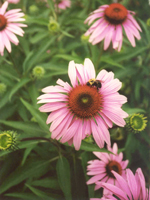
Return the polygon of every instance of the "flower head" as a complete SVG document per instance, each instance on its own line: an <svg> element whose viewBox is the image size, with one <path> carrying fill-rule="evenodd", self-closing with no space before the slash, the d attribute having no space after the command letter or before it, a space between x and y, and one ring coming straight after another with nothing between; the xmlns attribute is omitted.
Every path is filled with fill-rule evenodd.
<svg viewBox="0 0 150 200"><path fill-rule="evenodd" d="M121 151L118 155L118 148L116 143L114 143L113 147L108 147L108 150L112 152L113 154L104 153L98 152L93 152L99 159L92 160L88 162L87 171L88 169L87 175L92 175L93 177L88 180L87 183L87 184L91 184L95 183L96 184L95 188L96 190L100 188L102 183L105 182L110 183L115 185L118 184L117 180L114 175L113 176L112 170L124 177L125 175L125 168L126 168L128 164L128 160L124 161L122 161L123 157L123 155ZM106 191L103 192L106 193Z"/></svg>
<svg viewBox="0 0 150 200"><path fill-rule="evenodd" d="M104 196L101 200L109 199L118 200L118 199L121 200L150 200L150 187L148 192L148 190L146 187L144 175L143 174L141 168L138 168L136 171L135 176L130 169L126 169L126 174L125 178L124 178L114 171L113 172L113 173L115 177L118 182L118 185L113 186L115 185L108 183L102 183L102 187L108 190L112 193L112 195ZM113 195L114 193L115 197Z"/></svg>
<svg viewBox="0 0 150 200"><path fill-rule="evenodd" d="M96 18L98 20L97 21L93 23L93 25L89 28L85 34L86 35L90 35L89 42L90 42L94 45L100 42L104 39L104 49L105 51L108 47L111 41L112 41L113 48L118 50L119 52L121 49L123 38L122 27L122 25L124 29L128 39L133 47L135 47L135 36L138 40L141 38L139 32L141 29L140 27L132 15L136 14L135 13L126 9L124 6L118 3L113 3L109 5L105 5L101 6L90 15L85 21L86 24L88 22L89 26Z"/></svg>
<svg viewBox="0 0 150 200"><path fill-rule="evenodd" d="M50 20L48 26L48 30L52 33L57 33L59 31L60 27L59 23L54 19L52 18L54 17L50 17Z"/></svg>
<svg viewBox="0 0 150 200"><path fill-rule="evenodd" d="M146 116L145 118L143 114L135 113L131 115L126 119L127 124L127 128L131 131L135 133L138 133L144 130L147 124L147 118Z"/></svg>
<svg viewBox="0 0 150 200"><path fill-rule="evenodd" d="M59 9L65 10L68 6L68 9L71 5L71 1L69 0L59 0L58 3L58 5L57 5ZM56 0L53 1L56 2Z"/></svg>
<svg viewBox="0 0 150 200"><path fill-rule="evenodd" d="M39 108L41 112L51 112L47 120L47 124L52 123L50 129L52 133L51 137L56 139L63 143L67 142L70 144L74 144L76 150L80 149L81 142L85 137L92 134L95 141L100 148L103 148L105 142L110 146L110 135L108 131L108 127L112 127L114 122L116 125L124 127L125 123L124 119L129 115L121 109L122 104L124 104L127 100L125 96L121 95L117 92L121 87L121 83L118 79L114 79L114 74L105 70L100 71L96 78L101 84L101 88L98 88L94 85L88 85L90 79L95 79L95 70L93 64L90 59L85 59L84 65L80 64L75 64L73 60L69 64L68 74L72 85L72 87L66 82L58 79L56 86L51 86L47 87L42 90L45 94L37 98L39 99L38 103L47 103Z"/></svg>
<svg viewBox="0 0 150 200"><path fill-rule="evenodd" d="M20 21L24 21L25 19L20 17L24 16L24 13L20 12L20 13L18 12L22 9L13 9L6 12L6 10L8 6L8 2L6 1L2 6L0 9L0 54L3 56L5 46L9 53L10 51L11 53L11 46L10 42L15 43L13 44L18 45L19 41L15 35L16 34L20 36L23 36L24 32L20 27L26 27L26 25L21 23L20 22Z"/></svg>

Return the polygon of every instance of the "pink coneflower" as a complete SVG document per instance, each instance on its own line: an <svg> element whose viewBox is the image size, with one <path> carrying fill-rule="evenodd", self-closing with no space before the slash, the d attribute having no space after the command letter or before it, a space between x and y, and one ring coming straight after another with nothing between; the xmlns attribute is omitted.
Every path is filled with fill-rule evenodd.
<svg viewBox="0 0 150 200"><path fill-rule="evenodd" d="M16 4L20 2L20 0L7 0L8 2L9 3Z"/></svg>
<svg viewBox="0 0 150 200"><path fill-rule="evenodd" d="M64 11L68 6L68 9L71 5L71 1L69 0L59 0L58 3L58 5L57 5L59 9L63 9ZM54 0L54 2L58 2L55 0Z"/></svg>
<svg viewBox="0 0 150 200"><path fill-rule="evenodd" d="M76 150L80 149L81 142L84 138L92 133L96 143L102 149L105 141L110 146L110 136L108 131L108 127L112 127L112 121L119 126L124 126L125 122L123 118L125 118L129 115L121 109L122 104L124 104L127 100L125 96L121 95L117 92L121 87L121 83L118 79L114 79L114 75L113 72L108 72L105 70L100 71L96 78L102 84L101 88L97 88L96 86L90 86L86 84L91 79L95 79L95 70L93 64L89 59L85 59L84 65L80 64L75 64L73 60L69 64L68 74L72 85L72 88L68 83L58 79L56 86L51 86L47 87L42 90L45 94L38 97L39 101L38 103L47 103L39 108L41 112L51 112L47 120L47 124L52 123L50 129L52 133L51 137L56 139L63 143L67 142L70 144L74 144Z"/></svg>
<svg viewBox="0 0 150 200"><path fill-rule="evenodd" d="M113 148L109 147L108 146L108 150L112 152L113 154L104 153L98 152L93 152L99 159L92 160L87 163L89 164L87 167L88 172L87 173L88 175L92 175L93 177L88 180L87 183L87 184L91 184L95 183L96 184L95 189L96 190L100 188L102 183L105 182L110 183L116 185L118 185L118 182L114 175L113 176L112 170L116 171L119 174L124 177L125 175L125 170L128 164L128 160L124 161L122 161L123 157L123 153L122 152L118 154L118 148L116 143L114 143ZM103 192L106 193L106 191Z"/></svg>
<svg viewBox="0 0 150 200"><path fill-rule="evenodd" d="M90 15L85 21L86 24L88 22L89 26L96 18L97 20L88 30L85 34L86 36L90 35L89 42L90 42L94 45L100 42L104 39L104 49L105 51L108 47L111 41L112 41L113 48L118 50L119 51L121 50L122 42L123 38L122 27L123 26L128 39L133 47L135 47L135 36L138 40L141 38L139 32L141 29L140 27L132 15L136 14L132 11L127 10L124 6L118 3L113 3L109 5L105 5L101 6Z"/></svg>
<svg viewBox="0 0 150 200"><path fill-rule="evenodd" d="M20 27L26 27L26 25L18 22L26 20L25 19L20 17L24 16L24 13L20 12L20 13L18 12L22 9L13 9L6 12L6 10L8 6L8 2L6 1L2 6L0 9L0 54L3 56L5 46L9 53L10 51L11 53L11 46L10 42L15 43L13 44L18 45L19 41L15 35L16 34L20 36L23 36L24 32Z"/></svg>
<svg viewBox="0 0 150 200"><path fill-rule="evenodd" d="M109 195L100 199L101 200L109 199L114 200L118 200L118 198L121 200L150 200L150 188L148 189L146 188L145 179L143 174L141 168L138 168L136 171L135 176L130 169L126 169L126 178L124 178L117 173L113 171L113 175L114 175L118 182L118 184L119 185L115 186L109 183L103 183L102 186L103 187L108 190L113 194L111 195ZM114 193L115 197L113 195ZM94 198L92 199L94 200Z"/></svg>

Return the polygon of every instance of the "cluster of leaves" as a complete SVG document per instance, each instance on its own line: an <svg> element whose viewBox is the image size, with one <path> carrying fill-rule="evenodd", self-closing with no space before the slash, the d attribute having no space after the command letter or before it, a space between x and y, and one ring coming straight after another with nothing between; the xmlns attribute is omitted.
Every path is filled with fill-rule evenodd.
<svg viewBox="0 0 150 200"><path fill-rule="evenodd" d="M94 64L97 72L103 69L114 72L116 77L120 79L123 83L121 93L128 97L128 102L123 109L130 114L135 113L142 113L149 118L149 97L150 93L149 89L150 69L150 28L146 25L148 9L148 2L141 0L125 0L119 1L123 4L130 10L137 12L139 17L138 21L143 31L141 34L142 39L138 41L134 49L125 38L122 49L119 53L115 51L110 47L107 51L103 52L103 43L93 46L81 37L89 27L83 23L90 12L94 10L99 6L111 2L108 0L103 1L95 0L90 1L84 0L72 0L71 8L69 8L64 11L56 11L52 0L47 0L47 2L40 0L22 0L16 5L9 5L9 8L21 8L26 15L25 18L29 28L26 28L24 37L19 37L20 44L16 46L13 45L11 55L5 51L4 56L0 58L0 83L6 84L6 91L0 94L0 130L13 130L18 132L20 141L19 150L13 151L0 151L0 199L5 200L13 200L20 199L29 200L34 199L41 200L68 199L66 200L88 199L95 196L99 196L98 192L94 194L94 185L87 186L86 182L89 178L86 174L87 161L95 158L91 151L107 151L104 149L100 149L94 144L83 141L79 151L75 151L74 148L50 139L49 127L46 123L47 114L38 112L37 98L41 93L41 89L47 86L55 84L58 78L68 81L67 70L69 61L73 60L77 63L82 63L86 57L90 58ZM149 149L150 141L148 137L148 128L139 134L133 134L126 129L119 129L123 137L120 139L113 137L119 127L115 127L110 131L112 136L112 143L117 141L121 152L122 150L125 156L130 162L129 166L133 171L139 167L143 170L148 184L148 175L150 167L149 158ZM60 29L56 32L51 32L48 27L50 16L58 22ZM43 67L46 73L42 77L38 78L33 74L33 69L37 65Z"/></svg>

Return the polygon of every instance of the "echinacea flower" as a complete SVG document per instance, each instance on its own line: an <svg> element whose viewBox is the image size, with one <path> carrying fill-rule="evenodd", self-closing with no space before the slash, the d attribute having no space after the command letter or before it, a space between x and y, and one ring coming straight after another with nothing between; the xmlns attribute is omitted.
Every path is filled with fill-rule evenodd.
<svg viewBox="0 0 150 200"><path fill-rule="evenodd" d="M71 1L69 0L60 0L59 2L58 0L58 5L57 5L59 9L65 10L68 6L68 9L71 5ZM53 1L56 2L56 0Z"/></svg>
<svg viewBox="0 0 150 200"><path fill-rule="evenodd" d="M113 194L111 195L109 195L98 200L103 200L107 199L116 200L150 200L150 189L146 188L145 179L143 174L141 168L138 168L136 171L135 176L130 169L126 169L126 177L124 178L114 171L112 172L118 182L118 185L116 186L112 185L114 184L106 183L102 183L102 187L108 190ZM115 196L112 195L114 194ZM94 198L92 199L94 200Z"/></svg>
<svg viewBox="0 0 150 200"><path fill-rule="evenodd" d="M118 3L113 3L109 5L103 5L93 12L91 14L85 21L89 26L94 20L98 20L93 23L93 24L87 31L85 34L86 36L90 35L89 42L90 42L94 45L100 42L104 39L104 50L105 50L109 47L111 40L112 42L113 48L119 51L121 50L122 43L123 39L123 33L122 26L124 29L128 39L133 47L135 47L135 38L139 39L141 38L139 32L141 29L140 27L132 15L136 14L132 11L127 10L124 6Z"/></svg>
<svg viewBox="0 0 150 200"><path fill-rule="evenodd" d="M113 154L97 152L92 152L100 159L97 159L89 161L88 162L87 171L88 169L87 175L92 175L93 177L88 180L87 183L87 184L91 184L95 183L96 184L95 189L96 190L100 188L102 183L105 182L110 183L116 185L118 185L118 182L114 175L113 176L112 170L113 170L120 175L124 177L125 177L125 170L128 164L128 160L123 161L123 154L121 151L118 155L118 148L116 143L114 143L113 147L108 147L108 150L113 153ZM104 195L106 193L105 189L104 191Z"/></svg>
<svg viewBox="0 0 150 200"><path fill-rule="evenodd" d="M6 12L6 10L8 6L8 2L6 1L2 6L0 9L0 53L3 57L4 51L5 46L9 53L10 51L11 53L11 46L10 42L15 43L13 44L18 45L19 41L16 36L15 34L20 35L18 36L23 36L24 32L20 27L26 27L26 25L21 23L20 22L20 21L24 21L25 19L20 17L24 16L24 13L20 12L21 9L13 9Z"/></svg>
<svg viewBox="0 0 150 200"><path fill-rule="evenodd" d="M90 59L85 59L84 65L80 64L75 64L74 61L70 61L69 66L68 73L72 86L72 87L66 82L59 79L56 86L51 86L47 87L42 90L45 94L44 94L37 98L39 99L38 103L47 103L39 108L41 112L51 112L47 119L47 124L51 123L50 132L52 132L51 137L56 139L63 143L67 142L70 144L74 144L76 150L79 150L82 140L87 136L92 134L95 141L100 148L104 148L104 141L110 146L110 135L108 131L108 127L112 127L114 122L116 125L124 127L125 123L124 117L125 118L129 115L121 109L122 104L124 104L127 100L125 96L121 95L117 92L121 87L121 83L118 79L114 79L114 75L113 72L108 72L105 70L100 71L96 78L94 66ZM90 79L95 79L95 78L101 82L101 88L96 87L87 85Z"/></svg>
<svg viewBox="0 0 150 200"><path fill-rule="evenodd" d="M8 2L9 3L16 4L20 2L20 0L7 0Z"/></svg>

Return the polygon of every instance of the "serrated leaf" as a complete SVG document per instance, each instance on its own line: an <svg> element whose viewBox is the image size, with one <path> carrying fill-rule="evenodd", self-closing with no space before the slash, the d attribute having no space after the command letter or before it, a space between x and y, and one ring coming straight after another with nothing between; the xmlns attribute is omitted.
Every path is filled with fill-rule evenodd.
<svg viewBox="0 0 150 200"><path fill-rule="evenodd" d="M31 78L26 77L24 78L22 78L17 84L13 86L12 90L10 91L9 100L11 100L11 97L22 87L31 80L29 79Z"/></svg>
<svg viewBox="0 0 150 200"><path fill-rule="evenodd" d="M66 200L70 200L72 199L71 194L71 185L70 172L70 168L68 160L64 157L60 157L57 162L56 168L57 172L58 180L61 188L63 192L66 199Z"/></svg>

